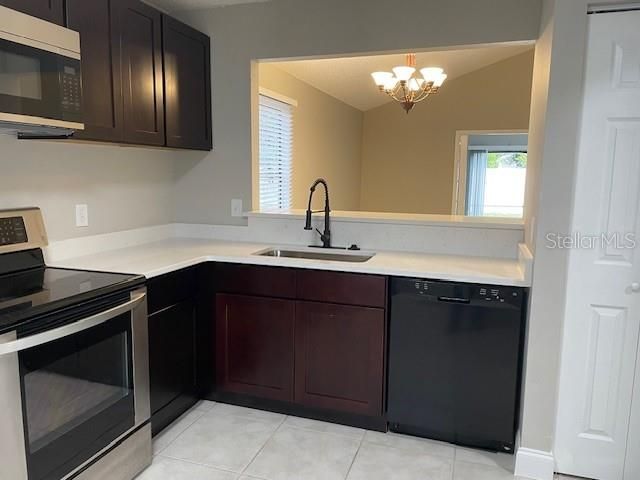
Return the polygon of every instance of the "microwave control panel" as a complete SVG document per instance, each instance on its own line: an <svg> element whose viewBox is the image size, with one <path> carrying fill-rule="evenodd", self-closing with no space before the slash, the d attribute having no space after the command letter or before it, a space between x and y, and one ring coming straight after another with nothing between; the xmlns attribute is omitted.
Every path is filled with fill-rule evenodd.
<svg viewBox="0 0 640 480"><path fill-rule="evenodd" d="M63 111L75 114L81 112L81 102L82 98L81 87L81 75L79 66L68 65L64 65L60 73L61 89L62 96L61 100Z"/></svg>

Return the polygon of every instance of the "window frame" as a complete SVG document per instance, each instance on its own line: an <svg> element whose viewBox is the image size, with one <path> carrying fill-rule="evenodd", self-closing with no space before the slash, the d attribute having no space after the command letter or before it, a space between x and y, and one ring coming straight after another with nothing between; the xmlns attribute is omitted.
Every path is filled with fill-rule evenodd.
<svg viewBox="0 0 640 480"><path fill-rule="evenodd" d="M468 167L469 136L476 135L498 135L521 134L529 134L529 131L525 129L507 129L505 130L462 130L456 132L455 147L455 153L451 211L452 215L465 216L466 208L467 185L466 183ZM501 150L498 147L492 146L489 151ZM524 152L528 153L528 145ZM514 152L516 147L505 147L508 148L514 148Z"/></svg>

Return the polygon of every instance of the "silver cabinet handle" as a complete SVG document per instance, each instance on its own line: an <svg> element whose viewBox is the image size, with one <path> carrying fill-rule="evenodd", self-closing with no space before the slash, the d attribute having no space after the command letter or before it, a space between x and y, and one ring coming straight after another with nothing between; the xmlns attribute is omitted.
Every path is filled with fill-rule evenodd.
<svg viewBox="0 0 640 480"><path fill-rule="evenodd" d="M60 339L61 338L86 330L106 322L122 314L132 310L145 299L147 293L140 293L135 295L128 301L122 304L104 311L85 318L70 324L37 334L9 342L0 344L0 356L18 352Z"/></svg>
<svg viewBox="0 0 640 480"><path fill-rule="evenodd" d="M636 293L639 292L640 292L640 283L638 282L633 282L630 287L632 292Z"/></svg>

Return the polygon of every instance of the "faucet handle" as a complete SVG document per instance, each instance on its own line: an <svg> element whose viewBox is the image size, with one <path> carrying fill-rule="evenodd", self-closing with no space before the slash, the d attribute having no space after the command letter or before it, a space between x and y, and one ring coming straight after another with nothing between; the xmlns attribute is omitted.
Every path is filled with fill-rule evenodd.
<svg viewBox="0 0 640 480"><path fill-rule="evenodd" d="M312 230L312 213L310 209L308 209L306 213L306 220L304 230Z"/></svg>

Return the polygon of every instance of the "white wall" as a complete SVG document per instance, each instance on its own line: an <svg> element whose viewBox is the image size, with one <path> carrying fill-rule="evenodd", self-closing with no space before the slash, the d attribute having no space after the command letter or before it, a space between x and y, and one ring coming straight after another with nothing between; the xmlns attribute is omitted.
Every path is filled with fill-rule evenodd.
<svg viewBox="0 0 640 480"><path fill-rule="evenodd" d="M555 420L568 258L567 250L545 248L545 235L549 232L568 232L571 222L575 164L582 97L582 83L586 42L587 2L582 0L544 0L541 40L537 43L532 92L532 108L530 124L527 185L525 214L527 242L535 252L533 286L531 291L521 433L521 446L547 452L552 452Z"/></svg>
<svg viewBox="0 0 640 480"><path fill-rule="evenodd" d="M28 206L38 206L42 208L47 230L50 240L58 240L171 222L175 219L174 166L183 159L187 160L195 154L188 152L105 145L71 143L55 141L20 141L8 135L0 135L0 209ZM86 203L89 207L90 226L86 228L75 228L75 204Z"/></svg>
<svg viewBox="0 0 640 480"><path fill-rule="evenodd" d="M230 218L230 199L242 197L246 209L252 204L251 60L326 55L358 54L491 43L498 42L535 40L539 34L540 2L536 0L450 0L443 2L432 0L397 0L393 2L364 0L274 0L267 2L183 13L183 19L212 37L213 120L214 151L200 161L181 163L178 174L178 219L184 222L232 224L243 220Z"/></svg>

